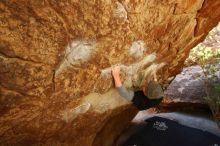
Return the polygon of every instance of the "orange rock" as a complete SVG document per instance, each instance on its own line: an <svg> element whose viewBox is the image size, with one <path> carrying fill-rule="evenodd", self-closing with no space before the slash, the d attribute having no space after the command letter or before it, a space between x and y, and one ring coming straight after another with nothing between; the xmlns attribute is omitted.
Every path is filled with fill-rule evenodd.
<svg viewBox="0 0 220 146"><path fill-rule="evenodd" d="M159 70L160 81L165 82L170 77L179 73L188 54L190 49L201 41L212 27L216 25L220 18L220 1L214 0L183 0L177 1L173 0L159 1L144 0L136 1L124 0L119 2L113 1L83 1L79 0L71 1L65 0L61 1L47 0L1 0L0 5L0 113L0 145L79 145L86 146L95 145L110 146L133 117L137 111L132 105L122 99L113 88L112 79L108 69L111 65L120 64L125 68L122 74L123 79L129 79L126 83L127 87L140 88L142 81L148 79L154 70ZM147 56L156 52L156 58L146 62ZM107 69L106 75L102 76L102 71ZM135 50L134 46L140 47Z"/></svg>

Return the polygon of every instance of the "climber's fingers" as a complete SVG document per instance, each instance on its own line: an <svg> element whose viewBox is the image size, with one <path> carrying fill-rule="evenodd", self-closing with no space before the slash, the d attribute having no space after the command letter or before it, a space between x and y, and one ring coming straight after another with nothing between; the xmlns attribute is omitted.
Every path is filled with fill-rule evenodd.
<svg viewBox="0 0 220 146"><path fill-rule="evenodd" d="M120 68L117 64L116 66L112 66L111 69L113 75L119 75L120 73Z"/></svg>
<svg viewBox="0 0 220 146"><path fill-rule="evenodd" d="M156 71L155 73L154 71L153 78L155 82L159 81L157 80L157 76Z"/></svg>

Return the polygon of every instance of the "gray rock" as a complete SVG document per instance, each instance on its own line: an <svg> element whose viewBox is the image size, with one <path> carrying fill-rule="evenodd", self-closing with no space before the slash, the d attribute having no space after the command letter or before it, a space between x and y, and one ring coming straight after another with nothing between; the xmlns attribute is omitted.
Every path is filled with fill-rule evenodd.
<svg viewBox="0 0 220 146"><path fill-rule="evenodd" d="M202 70L200 66L196 65L194 66L188 67L183 69L183 71L178 75L175 78L168 87L164 94L165 94L165 98L170 100L175 103L175 102L192 103L197 103L206 104L204 98L206 95L204 85L202 79Z"/></svg>

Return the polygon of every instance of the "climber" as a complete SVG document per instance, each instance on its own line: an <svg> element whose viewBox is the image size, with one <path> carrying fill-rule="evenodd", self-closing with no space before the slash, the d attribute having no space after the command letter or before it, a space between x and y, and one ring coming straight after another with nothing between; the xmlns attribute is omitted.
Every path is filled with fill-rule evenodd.
<svg viewBox="0 0 220 146"><path fill-rule="evenodd" d="M157 82L157 77L155 72L154 75L154 80L152 80L142 88L142 91L134 91L126 89L123 85L120 78L120 67L118 66L114 66L116 67L112 67L112 75L114 79L116 89L117 89L120 95L128 100L133 102L133 104L140 110L144 110L153 107L157 105L162 101L163 97L164 97L162 88Z"/></svg>

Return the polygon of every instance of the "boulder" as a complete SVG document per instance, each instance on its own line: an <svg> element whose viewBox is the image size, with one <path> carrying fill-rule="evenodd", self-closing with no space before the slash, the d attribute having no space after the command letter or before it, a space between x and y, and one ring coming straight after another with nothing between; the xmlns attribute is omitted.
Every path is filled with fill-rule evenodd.
<svg viewBox="0 0 220 146"><path fill-rule="evenodd" d="M128 124L138 110L121 97L114 88L110 71L112 65L119 64L122 69L122 77L127 88L139 89L150 78L153 72L158 70L159 81L166 84L169 78L179 73L188 55L190 49L203 40L206 35L220 20L220 1L214 0L165 0L159 1L145 0L136 1L124 0L120 1L110 0L76 0L72 1L68 0L57 1L53 0L0 0L0 145L59 145L108 146L113 145L115 139Z"/></svg>
<svg viewBox="0 0 220 146"><path fill-rule="evenodd" d="M160 104L160 108L165 108L169 110L190 110L194 111L198 110L199 111L203 110L207 110L210 108L205 100L206 95L204 82L203 80L204 76L202 70L202 69L199 65L195 65L189 67L183 68L183 71L175 77L175 78L170 84L164 93L165 97L161 105Z"/></svg>

